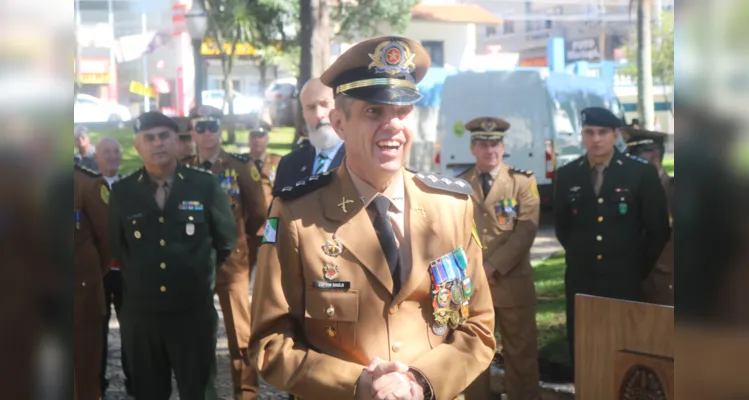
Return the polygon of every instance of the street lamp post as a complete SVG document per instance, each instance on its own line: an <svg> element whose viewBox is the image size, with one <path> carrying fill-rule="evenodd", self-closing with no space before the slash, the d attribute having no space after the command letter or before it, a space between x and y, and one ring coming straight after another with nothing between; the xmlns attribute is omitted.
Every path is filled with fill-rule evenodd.
<svg viewBox="0 0 749 400"><path fill-rule="evenodd" d="M202 93L205 85L206 77L204 62L201 52L201 48L204 36L207 29L207 17L200 1L194 0L191 9L185 15L185 22L190 35L193 49L193 53L195 65L195 105L198 106L202 105Z"/></svg>

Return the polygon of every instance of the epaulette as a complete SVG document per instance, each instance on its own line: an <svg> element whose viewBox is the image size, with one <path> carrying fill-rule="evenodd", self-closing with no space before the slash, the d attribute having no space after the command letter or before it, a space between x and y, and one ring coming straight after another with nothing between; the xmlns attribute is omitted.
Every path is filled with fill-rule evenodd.
<svg viewBox="0 0 749 400"><path fill-rule="evenodd" d="M247 153L230 153L231 157L244 163L248 163L250 160L249 154Z"/></svg>
<svg viewBox="0 0 749 400"><path fill-rule="evenodd" d="M92 177L93 177L97 178L102 176L101 173L95 171L87 167L78 164L74 164L74 168L79 170Z"/></svg>
<svg viewBox="0 0 749 400"><path fill-rule="evenodd" d="M214 174L209 170L196 166L189 165L185 165L186 168L192 170L201 172L211 175Z"/></svg>
<svg viewBox="0 0 749 400"><path fill-rule="evenodd" d="M650 163L646 160L638 156L632 155L629 153L625 153L625 155L626 157L644 164L648 164Z"/></svg>
<svg viewBox="0 0 749 400"><path fill-rule="evenodd" d="M510 167L509 170L513 173L517 173L525 175L529 177L530 177L533 175L533 171L529 170L525 170L514 167Z"/></svg>
<svg viewBox="0 0 749 400"><path fill-rule="evenodd" d="M278 197L283 200L291 200L300 197L324 186L331 182L336 169L332 169L321 174L313 175L303 180L298 181L292 186L287 186L273 192L272 194L274 197Z"/></svg>
<svg viewBox="0 0 749 400"><path fill-rule="evenodd" d="M469 183L459 178L449 178L444 176L433 174L427 174L416 172L414 176L415 178L431 188L459 194L472 195L473 189Z"/></svg>

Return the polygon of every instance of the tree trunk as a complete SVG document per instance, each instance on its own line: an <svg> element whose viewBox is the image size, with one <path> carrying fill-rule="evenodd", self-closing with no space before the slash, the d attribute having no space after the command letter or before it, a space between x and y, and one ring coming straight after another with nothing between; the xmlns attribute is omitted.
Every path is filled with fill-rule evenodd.
<svg viewBox="0 0 749 400"><path fill-rule="evenodd" d="M638 0L637 9L638 9L637 28L638 45L637 49L638 53L638 105L641 127L648 130L654 129L654 107L653 84L652 61L652 39L651 22L652 0Z"/></svg>
<svg viewBox="0 0 749 400"><path fill-rule="evenodd" d="M330 21L327 0L300 0L300 44L301 48L300 69L298 80L298 88L299 92L309 79L320 76L328 68L330 61ZM301 103L297 102L295 143L306 128L303 120Z"/></svg>
<svg viewBox="0 0 749 400"><path fill-rule="evenodd" d="M263 94L267 86L267 75L268 65L266 61L262 60L260 60L258 66L260 77L259 84L261 95Z"/></svg>

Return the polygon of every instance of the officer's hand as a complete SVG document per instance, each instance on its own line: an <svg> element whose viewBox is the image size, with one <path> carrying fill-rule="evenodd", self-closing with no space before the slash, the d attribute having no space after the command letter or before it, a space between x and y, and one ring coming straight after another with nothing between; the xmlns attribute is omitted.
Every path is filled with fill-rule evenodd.
<svg viewBox="0 0 749 400"><path fill-rule="evenodd" d="M357 385L355 393L355 400L368 400L372 399L372 386L373 380L372 373L365 368L362 371L357 381Z"/></svg>
<svg viewBox="0 0 749 400"><path fill-rule="evenodd" d="M488 282L490 286L494 286L496 283L495 277L496 271L488 262L484 262L483 266Z"/></svg>

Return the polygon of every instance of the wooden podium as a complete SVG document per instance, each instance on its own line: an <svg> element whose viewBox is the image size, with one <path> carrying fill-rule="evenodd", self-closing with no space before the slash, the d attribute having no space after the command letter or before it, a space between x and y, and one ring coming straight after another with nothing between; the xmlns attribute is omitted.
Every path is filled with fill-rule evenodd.
<svg viewBox="0 0 749 400"><path fill-rule="evenodd" d="M673 307L598 297L578 294L575 299L575 400L638 400L642 399L663 400L674 400L674 316Z"/></svg>

